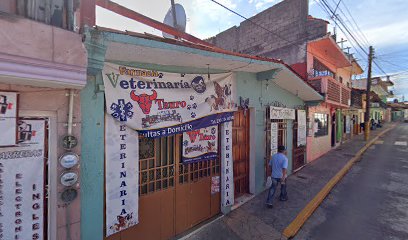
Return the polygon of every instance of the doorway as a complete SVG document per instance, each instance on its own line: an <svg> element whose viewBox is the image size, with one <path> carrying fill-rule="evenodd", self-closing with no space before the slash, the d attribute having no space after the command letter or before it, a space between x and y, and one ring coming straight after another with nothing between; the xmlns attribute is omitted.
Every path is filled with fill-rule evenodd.
<svg viewBox="0 0 408 240"><path fill-rule="evenodd" d="M336 113L334 113L332 114L331 129L331 145L333 148L336 144Z"/></svg>
<svg viewBox="0 0 408 240"><path fill-rule="evenodd" d="M234 113L233 128L233 132L232 136L233 140L233 146L232 150L233 154L234 194L234 197L237 198L245 194L249 193L249 151L250 147L249 138L249 111L240 109L240 110Z"/></svg>
<svg viewBox="0 0 408 240"><path fill-rule="evenodd" d="M156 240L169 239L214 216L220 212L220 192L212 193L211 191L212 177L220 177L220 158L213 160L202 161L185 164L182 161L182 134L153 139L139 136L139 222L137 225L106 238L110 240L124 240L143 239Z"/></svg>

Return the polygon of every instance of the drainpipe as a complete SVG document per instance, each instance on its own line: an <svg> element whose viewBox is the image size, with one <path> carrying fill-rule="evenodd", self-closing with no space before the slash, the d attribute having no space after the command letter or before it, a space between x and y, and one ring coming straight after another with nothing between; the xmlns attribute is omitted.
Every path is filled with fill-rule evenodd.
<svg viewBox="0 0 408 240"><path fill-rule="evenodd" d="M74 98L75 93L73 89L70 89L69 92L69 102L68 117L68 121L67 128L68 126L67 133L68 135L72 135L73 119ZM71 225L70 212L70 207L69 203L66 207L66 238L67 240L71 240L71 234L70 230Z"/></svg>
<svg viewBox="0 0 408 240"><path fill-rule="evenodd" d="M67 133L68 135L72 135L73 119L73 114L74 100L74 96L75 94L73 89L70 89L69 94L69 104L68 121L68 128Z"/></svg>

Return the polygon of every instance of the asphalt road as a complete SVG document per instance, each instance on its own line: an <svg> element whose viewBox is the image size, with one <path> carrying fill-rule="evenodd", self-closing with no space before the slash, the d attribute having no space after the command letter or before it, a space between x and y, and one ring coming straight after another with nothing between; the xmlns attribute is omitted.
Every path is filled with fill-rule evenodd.
<svg viewBox="0 0 408 240"><path fill-rule="evenodd" d="M379 139L363 156L360 162L356 163L350 171L339 183L303 227L294 239L311 240L398 240L408 240L408 124L404 123L398 126Z"/></svg>

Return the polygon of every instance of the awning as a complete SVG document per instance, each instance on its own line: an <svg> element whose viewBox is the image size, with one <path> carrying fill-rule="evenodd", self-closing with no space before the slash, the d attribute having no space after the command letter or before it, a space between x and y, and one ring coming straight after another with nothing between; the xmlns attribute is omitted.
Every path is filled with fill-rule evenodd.
<svg viewBox="0 0 408 240"><path fill-rule="evenodd" d="M277 60L263 58L259 57L233 53L229 53L204 46L150 36L145 38L135 34L129 35L128 32L121 32L100 31L96 29L90 29L90 31L99 31L107 41L107 48L105 57L105 61L126 65L133 64L146 69L153 69L160 65L164 72L167 66L168 67L181 73L203 73L240 72L247 72L256 73L279 70L273 79L264 79L267 80L273 80L280 87L290 92L305 101L320 101L324 98L310 86L306 82L284 63Z"/></svg>

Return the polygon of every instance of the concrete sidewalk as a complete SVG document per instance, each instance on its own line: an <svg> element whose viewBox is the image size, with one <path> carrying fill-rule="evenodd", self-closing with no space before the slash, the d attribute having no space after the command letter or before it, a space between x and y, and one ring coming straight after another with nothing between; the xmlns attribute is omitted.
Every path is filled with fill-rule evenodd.
<svg viewBox="0 0 408 240"><path fill-rule="evenodd" d="M254 239L258 240L285 239L282 235L283 230L290 224L297 215L334 175L365 145L364 136L359 136L354 136L352 140L347 141L337 148L309 164L298 172L289 176L287 183L289 200L286 202L281 202L276 198L272 209L266 208L265 203L267 195L267 191L263 192L245 204L228 214L206 225L183 239L194 240L220 239L225 240L247 240ZM371 132L371 138L373 138L386 129L393 126L388 124L383 127ZM275 197L280 193L278 192Z"/></svg>

